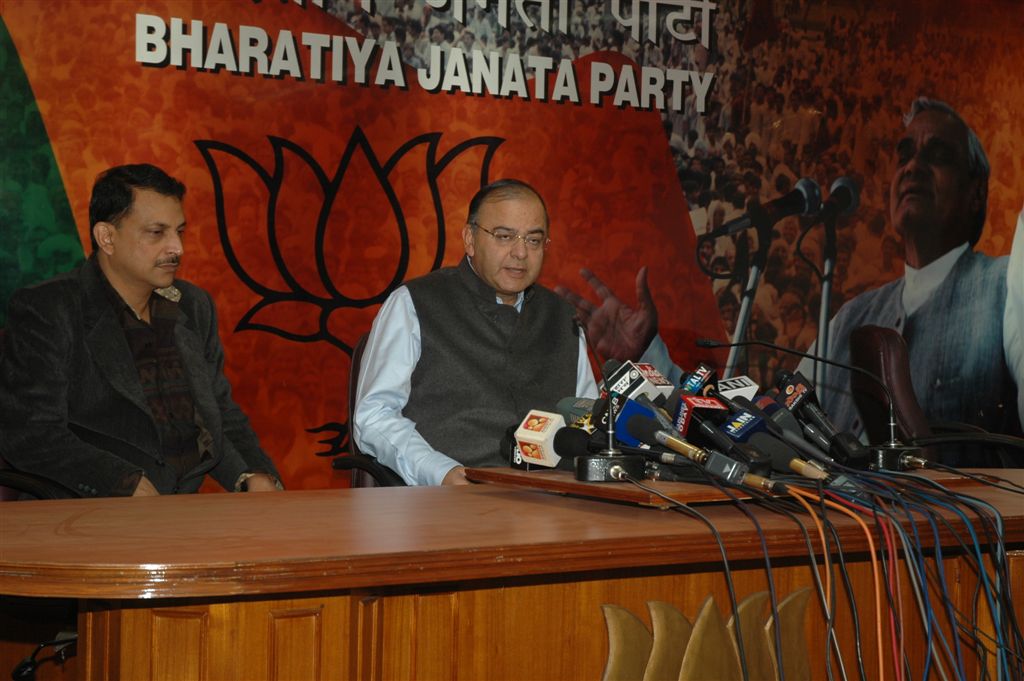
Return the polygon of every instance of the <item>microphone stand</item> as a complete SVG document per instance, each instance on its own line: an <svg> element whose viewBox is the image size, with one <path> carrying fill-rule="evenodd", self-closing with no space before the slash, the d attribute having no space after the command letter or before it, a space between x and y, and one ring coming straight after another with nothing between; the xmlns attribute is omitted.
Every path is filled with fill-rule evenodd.
<svg viewBox="0 0 1024 681"><path fill-rule="evenodd" d="M816 345L816 355L823 357L828 357L829 333L829 316L836 257L836 234L835 227L837 215L824 218L823 223L825 234L823 254L822 282L818 321L818 331ZM815 385L823 385L825 381L825 363L814 358L813 381Z"/></svg>
<svg viewBox="0 0 1024 681"><path fill-rule="evenodd" d="M908 446L899 441L896 433L898 425L896 418L895 405L890 389L879 376L858 366L844 364L815 355L794 350L777 344L759 340L737 341L730 343L723 343L709 339L700 339L696 342L699 347L716 348L755 345L766 347L774 350L807 358L864 375L881 386L886 395L888 406L888 420L889 438L887 442L871 448L876 452L875 469L904 470L911 468L923 468L927 463L925 459L907 453L911 451L919 451L920 447Z"/></svg>
<svg viewBox="0 0 1024 681"><path fill-rule="evenodd" d="M765 210L758 203L754 203L748 208L748 213L755 228L758 240L758 247L755 253L750 266L746 285L742 295L740 308L737 316L733 338L725 368L722 375L724 379L731 378L735 372L741 343L745 337L762 271L766 264L771 237L772 224Z"/></svg>

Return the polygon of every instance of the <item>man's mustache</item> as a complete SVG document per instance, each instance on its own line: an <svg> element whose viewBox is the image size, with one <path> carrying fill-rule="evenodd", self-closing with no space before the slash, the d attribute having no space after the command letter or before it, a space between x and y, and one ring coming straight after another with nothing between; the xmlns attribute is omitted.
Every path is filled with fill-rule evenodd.
<svg viewBox="0 0 1024 681"><path fill-rule="evenodd" d="M180 264L180 256L170 256L170 257L159 259L156 264L157 266L170 265L174 265L176 266Z"/></svg>

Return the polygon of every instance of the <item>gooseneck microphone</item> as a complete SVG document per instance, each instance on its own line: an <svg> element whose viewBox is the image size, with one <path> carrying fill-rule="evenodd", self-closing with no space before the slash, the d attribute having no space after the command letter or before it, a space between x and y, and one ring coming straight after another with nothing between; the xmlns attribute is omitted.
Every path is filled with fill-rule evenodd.
<svg viewBox="0 0 1024 681"><path fill-rule="evenodd" d="M716 348L735 347L755 345L770 348L785 353L810 359L851 371L867 377L881 387L885 393L888 410L888 418L889 440L881 445L873 447L878 453L878 458L875 463L877 467L893 469L923 468L926 464L925 459L907 454L908 450L917 452L918 448L905 446L899 440L896 433L898 424L896 418L895 403L890 389L879 376L863 368L842 363L809 353L799 351L766 341L758 340L741 341L726 343L707 338L701 338L696 341L696 346L704 348Z"/></svg>

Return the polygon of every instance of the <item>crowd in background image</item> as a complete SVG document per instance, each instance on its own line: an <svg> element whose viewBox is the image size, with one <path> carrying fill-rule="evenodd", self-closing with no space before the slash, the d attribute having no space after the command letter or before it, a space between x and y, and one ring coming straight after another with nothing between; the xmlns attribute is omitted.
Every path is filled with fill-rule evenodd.
<svg viewBox="0 0 1024 681"><path fill-rule="evenodd" d="M644 66L714 72L715 80L706 112L699 113L691 90L681 111L663 113L663 128L690 210L692 227L698 237L744 213L750 200L765 202L789 192L802 176L818 181L825 197L833 180L848 175L861 189L859 210L838 222L836 267L828 318L847 300L903 274L903 241L888 223L887 201L891 153L910 99L922 94L949 101L978 131L994 131L992 140L981 134L994 164L988 223L978 248L991 253L1007 253L1020 198L1015 190L1024 174L1023 150L1014 148L1024 137L1022 124L1005 103L1024 100L1024 79L1006 62L975 64L993 51L1010 51L1013 37L999 34L998 26L968 31L953 25L924 24L909 32L895 8L868 10L857 3L775 0L772 21L750 21L745 3L717 3L710 47L674 39L662 24L658 43L636 41L614 18L609 1L572 0L568 34L540 31L539 5L526 5L534 27L529 27L512 5L507 29L499 26L496 12L467 1L465 25L419 0L376 0L372 15L350 0L336 0L329 11L370 38L399 41L407 65L425 66L430 45L574 59L599 51L617 51ZM822 226L808 227L797 217L777 223L748 327L748 336L806 350L816 336L820 302ZM750 256L757 245L753 235L737 235L706 244L696 256L706 271L718 273L711 281L727 331L734 331ZM797 360L761 352L745 371L758 381L769 382L779 367L792 368ZM995 101L978 97L981 92L1001 93ZM699 33L699 12L693 12L698 24L682 28Z"/></svg>

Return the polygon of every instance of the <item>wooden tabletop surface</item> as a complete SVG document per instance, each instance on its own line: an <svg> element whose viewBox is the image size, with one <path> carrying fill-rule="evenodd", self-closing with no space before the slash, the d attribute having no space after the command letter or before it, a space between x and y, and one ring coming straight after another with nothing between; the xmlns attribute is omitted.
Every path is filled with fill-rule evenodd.
<svg viewBox="0 0 1024 681"><path fill-rule="evenodd" d="M346 489L257 494L206 494L169 497L7 502L0 505L0 595L105 598L202 597L388 586L718 561L718 548L705 525L679 513L630 504L600 501L490 484L461 487ZM730 560L756 559L762 552L749 520L729 504L699 506L727 541ZM1008 542L1024 539L1024 497L986 487L973 486L956 490L983 498L1003 511ZM792 521L771 513L759 513L773 556L805 554L804 538ZM859 531L835 517L843 535L856 549ZM1003 475L1024 484L1024 471L1002 471Z"/></svg>

